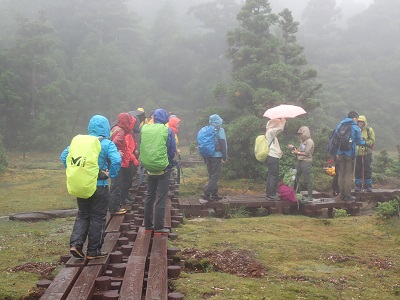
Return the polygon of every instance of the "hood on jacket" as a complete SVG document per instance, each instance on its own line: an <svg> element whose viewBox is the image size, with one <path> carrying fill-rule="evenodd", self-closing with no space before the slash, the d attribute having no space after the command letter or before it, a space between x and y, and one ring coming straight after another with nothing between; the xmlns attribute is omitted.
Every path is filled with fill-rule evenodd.
<svg viewBox="0 0 400 300"><path fill-rule="evenodd" d="M108 139L110 138L110 126L109 122L107 118L101 115L94 115L90 120L88 126L88 134L90 135L97 136L101 136Z"/></svg>
<svg viewBox="0 0 400 300"><path fill-rule="evenodd" d="M176 117L170 117L169 120L169 126L174 133L177 134L179 131L178 126L180 122L180 119L175 116Z"/></svg>
<svg viewBox="0 0 400 300"><path fill-rule="evenodd" d="M135 123L134 123L136 119L132 117L129 113L124 112L119 114L118 117L117 125L124 130L125 133L130 133L132 130Z"/></svg>
<svg viewBox="0 0 400 300"><path fill-rule="evenodd" d="M215 127L216 128L218 128L222 126L223 120L218 114L214 114L209 117L209 125L211 125Z"/></svg>
<svg viewBox="0 0 400 300"><path fill-rule="evenodd" d="M339 123L342 124L356 124L356 122L351 118L346 117Z"/></svg>
<svg viewBox="0 0 400 300"><path fill-rule="evenodd" d="M154 123L158 123L165 124L167 123L169 119L169 115L167 111L163 109L157 109L156 111L155 109L153 116L154 114Z"/></svg>
<svg viewBox="0 0 400 300"><path fill-rule="evenodd" d="M360 115L357 121L359 122L360 121L365 123L364 129L365 128L368 126L368 125L366 117L364 115Z"/></svg>
<svg viewBox="0 0 400 300"><path fill-rule="evenodd" d="M301 126L303 127L300 127L297 133L299 137L303 142L311 137L310 133L310 129L306 126Z"/></svg>
<svg viewBox="0 0 400 300"><path fill-rule="evenodd" d="M268 121L266 127L267 132L270 129L276 128L280 126L280 120L278 119L272 119Z"/></svg>

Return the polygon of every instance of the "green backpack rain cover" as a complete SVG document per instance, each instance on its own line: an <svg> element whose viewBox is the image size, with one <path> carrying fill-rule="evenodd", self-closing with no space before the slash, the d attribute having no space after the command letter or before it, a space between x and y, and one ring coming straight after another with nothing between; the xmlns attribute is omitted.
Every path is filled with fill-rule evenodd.
<svg viewBox="0 0 400 300"><path fill-rule="evenodd" d="M140 157L142 164L147 171L151 173L157 173L163 171L169 164L166 145L168 137L168 128L163 124L157 124L146 124L142 126L141 133L140 153Z"/></svg>
<svg viewBox="0 0 400 300"><path fill-rule="evenodd" d="M95 193L97 186L97 181L99 170L98 159L101 149L101 145L99 140L97 137L88 135L77 135L72 140L69 148L69 152L66 161L67 167L66 169L67 185L68 192L72 195L81 198L86 199L90 197Z"/></svg>

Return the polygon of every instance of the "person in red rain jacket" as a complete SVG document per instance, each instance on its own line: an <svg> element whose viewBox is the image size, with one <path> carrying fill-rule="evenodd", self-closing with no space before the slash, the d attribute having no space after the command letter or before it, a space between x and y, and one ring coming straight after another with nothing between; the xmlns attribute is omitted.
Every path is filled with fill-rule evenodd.
<svg viewBox="0 0 400 300"><path fill-rule="evenodd" d="M122 184L121 195L122 204L132 204L132 199L129 198L129 189L131 186L135 175L138 169L139 163L137 158L138 152L138 147L134 138L134 134L133 130L130 133L125 135L125 141L127 146L127 150L129 155L129 164L126 171L126 176L124 176ZM137 118L133 117L133 124L132 128L134 128L136 122L138 122Z"/></svg>
<svg viewBox="0 0 400 300"><path fill-rule="evenodd" d="M126 210L119 207L123 200L122 196L122 192L125 187L124 182L128 181L129 175L130 169L129 169L131 162L134 164L139 164L136 158L131 150L130 140L129 136L132 136L132 130L135 124L135 118L128 113L120 113L118 116L117 125L111 129L111 139L117 147L122 159L121 164L121 168L119 172L117 177L111 182L109 201L109 212L112 214L122 214L126 213Z"/></svg>

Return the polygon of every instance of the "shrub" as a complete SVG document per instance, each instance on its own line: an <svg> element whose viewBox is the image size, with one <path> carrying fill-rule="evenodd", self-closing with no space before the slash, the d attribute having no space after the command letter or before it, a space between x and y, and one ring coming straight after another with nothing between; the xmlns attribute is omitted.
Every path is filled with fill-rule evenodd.
<svg viewBox="0 0 400 300"><path fill-rule="evenodd" d="M386 202L378 202L377 208L376 209L376 213L379 218L384 219L388 219L393 216L399 214L399 201L397 197L394 200Z"/></svg>

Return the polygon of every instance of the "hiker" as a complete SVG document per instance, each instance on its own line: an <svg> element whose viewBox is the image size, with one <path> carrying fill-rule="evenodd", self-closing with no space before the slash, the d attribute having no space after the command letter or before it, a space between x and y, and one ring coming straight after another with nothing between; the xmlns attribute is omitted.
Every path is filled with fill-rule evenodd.
<svg viewBox="0 0 400 300"><path fill-rule="evenodd" d="M109 140L110 134L110 124L106 117L99 115L95 115L90 120L88 127L88 134L99 138L101 147L101 151L98 155L98 162L97 173L101 179L97 180L97 187L93 195L86 199L77 198L78 212L73 228L70 239L70 253L77 258L84 258L83 247L88 235L88 241L86 259L93 259L107 256L107 253L101 251L108 207L108 198L109 194L108 183L108 177L112 179L116 177L121 165L121 157L114 143ZM68 170L67 161L70 145L61 153L60 159Z"/></svg>
<svg viewBox="0 0 400 300"><path fill-rule="evenodd" d="M129 186L131 183L131 175L132 171L130 167L131 162L134 166L138 166L139 163L134 154L132 148L134 147L131 143L133 142L132 133L136 120L131 114L125 112L119 114L118 117L117 125L111 129L111 139L115 144L122 158L121 169L116 178L111 180L109 203L109 210L110 214L125 214L127 211L119 206L125 201L128 194Z"/></svg>
<svg viewBox="0 0 400 300"><path fill-rule="evenodd" d="M372 151L374 147L375 139L375 134L373 129L368 125L367 120L365 116L361 115L357 120L357 124L361 130L361 135L365 142L365 146L357 146L357 152L355 172L355 183L356 187L355 191L359 192L363 191L363 188L366 188L367 192L372 192L372 172L371 168L372 158Z"/></svg>
<svg viewBox="0 0 400 300"><path fill-rule="evenodd" d="M177 174L176 183L180 184L180 173L181 169L180 160L180 151L178 148L178 141L179 143L178 135L179 129L180 119L175 116L170 114L169 118L169 122L165 125L168 127L174 132L174 135L176 143L177 150L176 153L177 158L178 156L178 161L176 165L177 169Z"/></svg>
<svg viewBox="0 0 400 300"><path fill-rule="evenodd" d="M223 199L222 195L218 195L218 183L220 175L221 167L221 163L227 163L227 143L225 131L222 127L223 120L218 114L214 114L209 117L209 125L213 127L214 137L213 135L215 149L214 154L209 157L203 157L207 168L208 176L208 181L202 196L203 199L209 201L217 201Z"/></svg>
<svg viewBox="0 0 400 300"><path fill-rule="evenodd" d="M268 172L266 184L266 200L273 201L279 201L280 197L276 193L278 184L279 168L279 161L283 154L282 150L281 150L277 136L284 129L286 122L285 117L280 119L272 119L267 123L266 128L265 136L269 146L269 150L268 155L266 161L268 169Z"/></svg>
<svg viewBox="0 0 400 300"><path fill-rule="evenodd" d="M300 144L298 148L291 144L287 146L292 149L292 153L297 155L297 162L296 166L297 174L297 178L299 178L303 175L304 181L307 187L307 197L302 200L303 203L307 203L312 201L313 185L311 175L312 160L312 156L314 151L314 141L311 139L310 130L307 126L303 126L298 129L297 136L300 140ZM299 184L297 179L295 185L295 189L296 191Z"/></svg>
<svg viewBox="0 0 400 300"><path fill-rule="evenodd" d="M137 111L130 111L129 113L134 119L134 126L130 134L126 134L126 141L129 155L131 155L128 168L126 173L126 177L124 181L122 186L121 193L122 204L127 204L129 205L133 203L134 199L129 196L129 190L132 186L139 167L139 150L140 138L138 137L140 134L140 127L141 117L137 115Z"/></svg>
<svg viewBox="0 0 400 300"><path fill-rule="evenodd" d="M351 111L346 118L343 119L338 125L335 130L336 134L339 135L339 146L337 150L337 159L340 169L338 179L340 195L340 198L345 201L352 201L357 199L351 195L351 189L355 168L356 145L365 145L365 141L361 138L361 131L356 122L359 117L358 113L354 111Z"/></svg>
<svg viewBox="0 0 400 300"><path fill-rule="evenodd" d="M176 144L173 130L164 126L168 121L168 113L163 109L157 109L153 115L153 122L143 125L141 132L140 154L142 163L148 174L147 181L147 195L144 206L144 223L146 230L152 230L156 233L168 234L170 232L169 228L164 228L166 199L169 189L171 172L174 165L174 157L176 153Z"/></svg>

